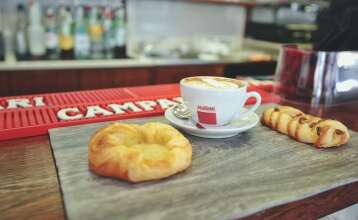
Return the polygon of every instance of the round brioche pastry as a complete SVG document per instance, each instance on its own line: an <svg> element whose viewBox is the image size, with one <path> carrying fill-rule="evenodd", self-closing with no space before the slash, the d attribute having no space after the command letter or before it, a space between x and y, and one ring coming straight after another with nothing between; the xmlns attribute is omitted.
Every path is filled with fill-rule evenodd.
<svg viewBox="0 0 358 220"><path fill-rule="evenodd" d="M98 175L116 178L132 182L139 182L164 178L175 174L186 169L190 166L192 158L192 147L189 141L177 130L169 125L161 123L151 122L143 125L116 123L111 124L100 129L91 137L88 148L89 169Z"/></svg>

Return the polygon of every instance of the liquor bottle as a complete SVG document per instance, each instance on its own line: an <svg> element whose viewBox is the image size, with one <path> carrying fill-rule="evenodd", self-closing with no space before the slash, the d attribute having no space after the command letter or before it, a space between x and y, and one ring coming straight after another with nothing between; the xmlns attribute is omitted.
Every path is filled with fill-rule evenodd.
<svg viewBox="0 0 358 220"><path fill-rule="evenodd" d="M113 37L112 20L112 12L110 7L106 7L103 11L103 43L104 53L104 57L108 59L112 59L114 56L114 43L112 35Z"/></svg>
<svg viewBox="0 0 358 220"><path fill-rule="evenodd" d="M91 58L94 59L102 59L103 57L103 43L102 45L103 32L102 27L100 21L100 15L98 12L98 8L94 5L91 10L89 21L89 29L91 45Z"/></svg>
<svg viewBox="0 0 358 220"><path fill-rule="evenodd" d="M91 6L89 5L83 5L84 17L84 22L87 28L87 32L89 33L89 27L91 11Z"/></svg>
<svg viewBox="0 0 358 220"><path fill-rule="evenodd" d="M17 60L24 60L28 59L28 48L27 33L26 28L27 30L27 15L23 4L18 4L17 9L16 31L15 42L16 40L15 47L15 52Z"/></svg>
<svg viewBox="0 0 358 220"><path fill-rule="evenodd" d="M43 27L41 23L41 11L39 3L37 0L30 0L29 3L29 19L30 23L28 27L29 43L29 48L32 60L33 59L41 59L44 57L45 53L45 32Z"/></svg>
<svg viewBox="0 0 358 220"><path fill-rule="evenodd" d="M126 58L126 44L125 46L126 39L125 34L126 36L125 17L125 12L124 7L120 7L116 9L115 15L112 27L113 31L114 45L114 50L115 58Z"/></svg>
<svg viewBox="0 0 358 220"><path fill-rule="evenodd" d="M86 22L84 16L84 11L83 7L79 6L78 6L76 11L75 30L75 58L78 59L86 59L90 57L90 40L89 36Z"/></svg>
<svg viewBox="0 0 358 220"><path fill-rule="evenodd" d="M3 17L1 9L0 11L0 61L3 61L5 58L5 44L3 32L3 19L2 15Z"/></svg>
<svg viewBox="0 0 358 220"><path fill-rule="evenodd" d="M46 37L46 56L47 58L52 60L59 59L59 47L58 32L56 22L55 12L53 8L49 7L46 11L45 23Z"/></svg>
<svg viewBox="0 0 358 220"><path fill-rule="evenodd" d="M3 34L2 30L0 28L0 59L2 62L5 58L5 46Z"/></svg>
<svg viewBox="0 0 358 220"><path fill-rule="evenodd" d="M67 10L63 2L59 7L58 12L58 26L61 26L62 22L66 19L67 15Z"/></svg>
<svg viewBox="0 0 358 220"><path fill-rule="evenodd" d="M67 60L74 59L74 47L73 26L73 20L70 8L69 7L65 8L63 5L60 9L59 13L60 21L60 33L59 37L60 53L60 58L64 60Z"/></svg>

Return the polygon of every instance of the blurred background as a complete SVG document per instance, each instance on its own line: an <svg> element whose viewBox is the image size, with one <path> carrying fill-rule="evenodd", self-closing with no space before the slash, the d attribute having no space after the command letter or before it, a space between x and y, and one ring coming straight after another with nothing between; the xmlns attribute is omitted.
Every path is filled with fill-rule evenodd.
<svg viewBox="0 0 358 220"><path fill-rule="evenodd" d="M330 5L330 1L265 0L103 0L0 0L0 96L94 89L114 87L146 85L178 82L182 78L192 75L213 75L233 77L246 77L263 80L272 80L281 46L287 44L297 44L303 48L311 48L316 36L318 14Z"/></svg>
<svg viewBox="0 0 358 220"><path fill-rule="evenodd" d="M268 91L272 91L275 74L278 88L276 92L288 100L329 105L358 100L358 54L350 51L358 49L358 32L355 25L358 20L358 1L354 0L151 0L0 0L0 96L7 96L120 87L175 83L185 77L197 75L223 76L244 79L253 83L268 84ZM358 206L347 209L323 219L357 219ZM293 44L297 46L297 50L292 47L282 47ZM354 108L350 111L355 114L358 108ZM321 52L312 52L312 48ZM322 113L321 108L316 114Z"/></svg>

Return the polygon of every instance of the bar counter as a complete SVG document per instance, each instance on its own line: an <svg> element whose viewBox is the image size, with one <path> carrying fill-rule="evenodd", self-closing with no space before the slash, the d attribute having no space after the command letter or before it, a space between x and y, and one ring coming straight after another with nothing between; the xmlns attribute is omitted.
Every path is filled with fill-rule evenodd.
<svg viewBox="0 0 358 220"><path fill-rule="evenodd" d="M125 68L131 68L135 67L139 68L144 67L174 66L197 65L228 64L252 62L252 55L258 54L259 55L272 57L273 60L276 60L282 44L246 38L243 42L243 48L234 52L230 58L223 58L211 60L199 59L184 59L144 57L121 59L97 60L54 60L22 61L16 61L15 55L10 53L6 56L5 61L0 61L0 74L1 74L7 71L18 71L41 70L64 70L87 69L102 69ZM300 47L309 48L310 44L300 44Z"/></svg>
<svg viewBox="0 0 358 220"><path fill-rule="evenodd" d="M47 61L36 61L4 62L0 63L0 73L6 71L13 71L36 70L62 70L71 69L69 70L78 69L102 69L125 68L131 68L136 67L140 68L145 67L171 66L175 65L179 66L192 65L199 65L222 64L228 64L233 63L248 62L249 60L248 55L244 55L240 58L227 60L212 60L186 59L163 59L147 58L112 60L89 60Z"/></svg>
<svg viewBox="0 0 358 220"><path fill-rule="evenodd" d="M239 66L241 70L245 73L246 66L257 66L261 64L266 65L265 63L274 63L277 57L281 44L277 44L273 43L249 39L245 39L242 49L236 52L232 57L225 59L212 60L194 59L188 59L138 58L110 60L60 60L16 61L14 55L8 54L5 61L0 62L0 96L10 96L28 94L58 92L96 89L134 86L151 85L178 82L181 78L193 75L208 74L212 75L223 76L226 68L231 65Z"/></svg>
<svg viewBox="0 0 358 220"><path fill-rule="evenodd" d="M0 219L56 219L61 220L66 218L63 201L56 168L48 134L39 136L22 138L4 141L0 141L0 195L1 199L0 206ZM318 194L307 197L303 199L260 211L242 219L317 219L354 204L358 202L358 182L353 182L346 185L340 186ZM358 131L358 120L356 114L358 107L358 103L350 103L348 106L326 109L321 111L325 117L334 117L343 121L353 130ZM306 105L288 103L287 101L279 101L283 104L290 104L306 111L311 111L310 107ZM149 85L148 92L152 88Z"/></svg>

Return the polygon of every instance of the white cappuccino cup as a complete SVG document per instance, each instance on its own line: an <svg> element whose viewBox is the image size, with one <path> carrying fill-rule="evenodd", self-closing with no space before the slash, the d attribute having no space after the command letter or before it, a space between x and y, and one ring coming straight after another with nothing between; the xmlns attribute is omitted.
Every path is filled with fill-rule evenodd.
<svg viewBox="0 0 358 220"><path fill-rule="evenodd" d="M192 120L201 124L212 126L222 126L230 123L233 119L237 119L241 117L244 117L248 114L255 111L261 103L261 97L259 93L255 92L247 92L247 83L240 80L222 77L208 76L195 76L182 79L180 82L180 89L184 104L188 107L192 114ZM247 109L244 109L245 102L251 97L256 98L256 103Z"/></svg>

